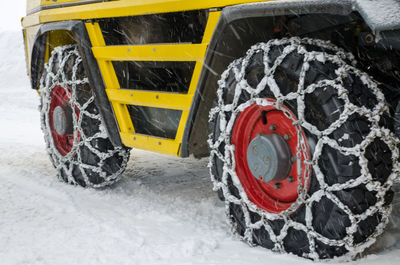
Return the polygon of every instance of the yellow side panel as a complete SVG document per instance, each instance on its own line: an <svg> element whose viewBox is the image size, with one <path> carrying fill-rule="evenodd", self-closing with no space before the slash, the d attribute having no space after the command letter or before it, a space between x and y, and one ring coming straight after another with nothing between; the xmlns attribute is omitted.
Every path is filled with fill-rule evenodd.
<svg viewBox="0 0 400 265"><path fill-rule="evenodd" d="M129 143L128 147L129 146L140 149L161 153L173 156L179 156L179 153L176 152L180 149L181 144L174 140L160 138L143 135L126 133L121 133L121 138L123 143Z"/></svg>
<svg viewBox="0 0 400 265"><path fill-rule="evenodd" d="M206 44L157 44L159 45L127 46L118 46L96 47L92 49L94 55L97 59L114 61L203 61L204 51L207 46Z"/></svg>
<svg viewBox="0 0 400 265"><path fill-rule="evenodd" d="M40 5L42 6L46 5L59 4L75 2L87 2L87 0L41 0L41 1Z"/></svg>
<svg viewBox="0 0 400 265"><path fill-rule="evenodd" d="M26 3L26 11L29 12L41 6L46 6L58 4L71 3L78 2L82 2L82 4L89 2L91 0L27 0Z"/></svg>
<svg viewBox="0 0 400 265"><path fill-rule="evenodd" d="M106 92L114 110L116 118L120 127L120 133L122 141L126 146L130 147L143 149L176 156L180 155L183 136L189 113L200 75L203 65L205 54L212 35L221 14L219 11L212 11L209 15L201 44L188 44L184 43L166 44L130 45L120 46L106 46L98 23L86 23L86 27L88 31L92 44L92 51L99 64L100 68L106 88ZM127 89L121 89L112 62L115 61L190 61L195 62L195 66L187 93L171 93L156 91L146 91ZM127 105L141 106L165 109L181 110L181 116L175 139L170 139L138 134L133 127L131 117L127 109Z"/></svg>
<svg viewBox="0 0 400 265"><path fill-rule="evenodd" d="M125 133L134 133L134 129L127 107L119 102L113 102L111 101L114 113L117 118L120 129L121 135ZM112 65L112 61L98 60L99 67L106 87L108 89L119 89L119 83ZM92 23L86 23L86 27L89 36L94 47L105 46L105 42L100 29L98 23L90 24Z"/></svg>
<svg viewBox="0 0 400 265"><path fill-rule="evenodd" d="M221 0L217 1L203 0L121 0L117 1L113 1L60 8L45 10L26 17L23 20L23 26L26 27L33 25L35 23L43 23L67 20L80 20L100 18L114 17L133 16L150 14L174 12L215 8L247 3L262 2L266 2L266 0Z"/></svg>
<svg viewBox="0 0 400 265"><path fill-rule="evenodd" d="M177 93L155 92L134 90L107 89L106 91L109 99L113 102L117 102L126 104L130 105L145 106L157 108L173 109L178 110L190 110L192 95L183 94Z"/></svg>

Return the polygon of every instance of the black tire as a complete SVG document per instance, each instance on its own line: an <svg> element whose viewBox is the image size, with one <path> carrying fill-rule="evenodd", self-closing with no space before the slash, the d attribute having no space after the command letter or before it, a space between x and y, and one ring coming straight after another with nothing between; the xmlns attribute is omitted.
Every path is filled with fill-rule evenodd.
<svg viewBox="0 0 400 265"><path fill-rule="evenodd" d="M50 159L57 171L60 179L68 183L85 187L92 187L97 188L112 184L118 180L125 169L129 158L129 149L114 146L109 139L101 116L94 101L95 96L89 86L89 82L84 70L81 57L76 45L70 45L55 48L44 68L44 72L42 76L40 89L41 101L40 109L41 115L41 125ZM67 95L68 100L64 102L65 107L71 110L68 116L70 120L69 124L73 140L67 145L60 144L56 138L54 132L55 125L51 124L52 118L50 112L53 101L58 100L54 94L54 89L60 90Z"/></svg>
<svg viewBox="0 0 400 265"><path fill-rule="evenodd" d="M258 245L282 253L290 253L314 260L335 258L352 259L374 243L388 222L393 194L391 187L399 169L397 139L390 129L382 125L387 123L388 108L383 95L376 83L366 74L355 68L354 56L325 41L310 39L290 38L292 39L273 40L253 46L243 58L234 61L222 75L219 84L217 104L210 112L210 172L214 188L225 202L227 218L233 231L251 245ZM232 133L237 115L249 104L259 104L266 97L276 99L293 112L298 118L309 145L312 159L309 191L296 201L300 206L293 212L287 211L276 214L268 213L249 200L236 174L235 167L234 146L232 146Z"/></svg>

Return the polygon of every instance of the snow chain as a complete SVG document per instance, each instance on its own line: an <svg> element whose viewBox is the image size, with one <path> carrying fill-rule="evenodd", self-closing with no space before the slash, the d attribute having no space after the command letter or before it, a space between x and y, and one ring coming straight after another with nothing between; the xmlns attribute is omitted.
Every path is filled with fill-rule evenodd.
<svg viewBox="0 0 400 265"><path fill-rule="evenodd" d="M379 125L381 117L388 109L384 96L376 84L368 75L347 63L355 64L354 56L338 48L329 42L311 39L289 38L291 39L272 40L267 43L261 43L254 46L247 52L246 56L231 63L218 82L219 86L217 91L218 103L210 112L210 121L220 125L220 135L216 140L211 133L208 141L210 149L210 161L209 165L211 177L215 191L221 190L225 199L226 211L231 228L235 232L235 225L229 217L229 204L235 204L240 206L243 212L246 226L243 239L252 246L252 231L264 226L274 244L273 251L284 253L283 241L289 228L305 232L308 236L310 251L305 257L315 260L319 259L315 243L316 239L329 246L344 246L349 252L341 258L351 259L373 244L381 233L388 222L391 206L384 206L384 196L398 176L400 169L399 159L398 140L390 130ZM235 170L235 147L231 142L232 131L236 119L241 112L252 104L263 106L271 105L280 110L291 120L296 120L282 106L287 100L297 100L298 121L293 123L297 131L297 165L301 164L301 157L307 154L305 143L301 131L305 128L319 139L312 157L305 156L305 171L301 173L301 165L298 170L299 177L298 198L290 208L278 214L269 213L259 208L249 200L241 185ZM317 88L323 88L329 86L337 91L338 97L345 102L344 109L339 118L324 130L320 131L313 125L305 120L305 95L313 93ZM359 165L361 169L361 175L344 183L329 186L326 182L318 164L322 151L325 144L345 155L353 155L359 158ZM313 225L312 205L324 197L329 199L347 214L352 224L346 228L347 236L340 240L329 239L314 230ZM385 183L373 180L367 165L368 161L365 156L366 147L378 137L390 147L393 166L393 170ZM370 132L361 143L351 147L342 147L336 140L329 138L330 134L346 122L350 115L356 113L366 118L371 124ZM286 95L282 94L274 78L275 70L289 54L294 51L304 56L297 92L292 92ZM369 191L375 191L377 202L361 214L354 214L350 209L338 199L334 192L355 187L363 183ZM343 80L349 73L358 76L364 85L368 87L377 98L378 103L371 111L363 106L357 106L350 102L348 92L343 85ZM337 78L333 80L323 80L305 87L305 76L312 61L323 63L330 62L338 66L336 72ZM254 54L259 52L264 52L264 77L256 88L252 88L245 78L245 70ZM382 215L382 220L373 234L360 244L355 244L353 235L357 230L357 224L378 212ZM228 87L227 83L228 75L233 72L237 83L234 92L234 98L231 104L224 104L223 93ZM305 205L306 209L305 224L294 221L288 217L301 205ZM212 168L216 155L223 163L223 174L220 181L213 175ZM313 170L321 188L310 196L306 191ZM284 47L281 55L277 57L272 66L268 60L268 55L274 46ZM270 89L276 99L275 103L263 98L256 98L266 87ZM284 220L284 225L278 234L275 233L267 220ZM233 184L239 189L240 199L232 195L229 190L227 180L229 174L232 178ZM315 45L333 53L314 51L308 52L305 45ZM250 100L242 104L238 105L240 95L244 90L250 95ZM249 211L255 212L262 218L258 221L252 222ZM218 150L221 143L225 143L224 154ZM231 113L228 121L226 113Z"/></svg>
<svg viewBox="0 0 400 265"><path fill-rule="evenodd" d="M72 184L77 184L76 179L74 179L72 169L78 168L83 177L86 186L93 187L100 187L108 185L117 181L124 170L128 160L129 152L122 148L116 147L106 152L102 152L92 144L92 141L100 138L107 139L108 137L102 118L98 111L94 111L88 108L90 104L94 103L94 94L90 90L91 96L86 102L80 104L77 99L77 90L79 86L87 86L89 82L87 77L78 78L78 66L82 63L82 59L76 46L72 45L56 47L52 53L52 55L44 67L47 74L42 76L40 92L42 96L42 102L40 108L42 129L45 135L45 140L48 147L47 149L60 177L62 169L68 177L66 181ZM72 150L65 156L61 155L55 145L50 128L49 117L49 110L51 102L51 91L56 85L62 86L70 99L69 103L73 112L73 134L74 138ZM102 169L106 160L116 154L123 159L122 165L117 172L110 174L106 172ZM86 116L99 121L98 132L91 136L87 136L82 127L82 119ZM81 146L87 147L91 153L96 155L99 161L96 165L92 165L82 162ZM97 173L105 181L99 184L92 184L85 169ZM66 64L72 55L76 58L72 69L72 73L65 73ZM56 58L61 59L56 66ZM77 115L77 109L80 115ZM56 73L53 72L56 68Z"/></svg>

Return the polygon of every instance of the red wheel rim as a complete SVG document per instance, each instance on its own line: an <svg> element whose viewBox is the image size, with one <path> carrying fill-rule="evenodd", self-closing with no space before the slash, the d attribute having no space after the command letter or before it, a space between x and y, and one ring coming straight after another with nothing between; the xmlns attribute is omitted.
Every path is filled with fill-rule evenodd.
<svg viewBox="0 0 400 265"><path fill-rule="evenodd" d="M304 187L304 178L298 176L297 169L297 160L292 161L290 172L286 178L280 181L273 181L265 182L255 177L250 170L247 158L247 152L250 142L259 135L278 134L282 136L286 136L286 141L290 149L292 156L296 156L298 143L297 130L293 123L296 119L294 114L284 106L280 107L292 115L293 119L288 118L283 112L272 105L264 106L253 104L240 113L235 123L232 138L232 143L235 147L235 153L236 173L250 201L260 208L272 213L280 213L288 209L298 198L298 192L299 180ZM302 174L306 171L305 159L310 157L308 144L305 143L307 154L302 153L301 162ZM271 103L277 102L275 100L267 99ZM264 120L261 115L267 115ZM301 131L304 140L306 139Z"/></svg>
<svg viewBox="0 0 400 265"><path fill-rule="evenodd" d="M64 107L62 108L70 107L70 98L67 92L63 87L59 86L55 86L52 90L50 95L51 99L49 114L49 120L52 137L55 145L57 149L62 156L65 156L72 151L74 141L74 137L73 132L63 133L64 134L59 134L56 129L54 117L54 113L57 107ZM74 106L77 119L79 118L79 112L78 107ZM80 134L78 132L78 142L80 138ZM68 87L69 94L72 93Z"/></svg>

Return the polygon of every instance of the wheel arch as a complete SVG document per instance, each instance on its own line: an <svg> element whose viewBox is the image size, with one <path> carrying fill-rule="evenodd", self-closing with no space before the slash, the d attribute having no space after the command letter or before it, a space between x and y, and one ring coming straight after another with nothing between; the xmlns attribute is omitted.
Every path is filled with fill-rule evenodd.
<svg viewBox="0 0 400 265"><path fill-rule="evenodd" d="M398 38L400 34L400 21L396 24L392 23L390 29L388 24L374 20L372 9L359 4L355 5L352 0L337 1L333 0L321 1L298 1L280 1L264 2L240 5L224 8L212 38L204 62L205 66L201 74L187 123L182 144L181 156L187 156L192 154L196 157L203 157L208 155L208 148L206 142L208 131L203 129L208 127L208 114L216 97L217 82L220 75L233 60L243 56L252 45L258 42L265 42L273 38L275 33L271 23L279 24L280 19L291 16L309 15L315 18L329 16L337 16L342 17L335 23L350 23L350 19L345 18L357 13L366 24L380 39L379 43L382 47L400 50L400 42ZM314 27L314 31L319 32L331 26L323 23L309 23L310 28ZM259 28L243 30L239 27L246 24L255 26L258 22ZM264 26L269 27L270 32L266 35ZM296 32L295 36L301 36L300 32ZM228 51L223 51L224 46ZM387 30L382 32L379 30ZM400 5L398 11L400 12Z"/></svg>
<svg viewBox="0 0 400 265"><path fill-rule="evenodd" d="M64 21L52 23L43 24L36 35L31 54L30 73L31 85L32 89L39 89L40 80L46 60L53 49L57 46L61 46L71 44L76 44L81 54L84 67L88 76L91 89L94 91L96 104L103 119L110 139L114 146L123 146L120 136L119 128L114 116L112 108L105 91L105 86L96 60L93 55L91 48L92 46L85 25L84 21Z"/></svg>

